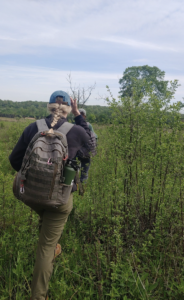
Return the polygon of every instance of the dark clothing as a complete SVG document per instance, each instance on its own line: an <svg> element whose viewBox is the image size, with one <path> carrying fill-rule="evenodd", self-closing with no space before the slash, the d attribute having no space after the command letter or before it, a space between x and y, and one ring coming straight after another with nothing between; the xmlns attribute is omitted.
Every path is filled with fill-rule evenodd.
<svg viewBox="0 0 184 300"><path fill-rule="evenodd" d="M93 129L92 125L88 122L87 123L87 124L90 130L93 134L90 135L91 138L90 141L86 147L82 147L78 152L77 154L79 161L80 159L81 165L81 172L80 181L82 182L86 182L88 178L88 173L90 166L90 160L91 162L90 155L90 147L92 151L93 149L93 154L96 154L96 142L98 137L97 136Z"/></svg>
<svg viewBox="0 0 184 300"><path fill-rule="evenodd" d="M88 178L88 173L90 165L90 158L85 158L87 159L79 159L81 162L81 171L80 182L86 182Z"/></svg>
<svg viewBox="0 0 184 300"><path fill-rule="evenodd" d="M73 126L66 136L67 138L68 145L69 159L73 159L76 155L78 150L84 145L88 142L90 135L90 130L87 123L81 115L80 115L75 118L75 123L77 124ZM24 131L9 157L10 162L12 166L17 172L20 170L23 158L25 154L27 148L30 142L34 136L38 131L38 130L37 126L36 122L32 123L27 127L26 127ZM63 123L67 121L64 117L58 121L58 123L52 129L57 130ZM52 115L49 115L49 116L45 118L47 125L50 130L51 127L52 119L53 119Z"/></svg>

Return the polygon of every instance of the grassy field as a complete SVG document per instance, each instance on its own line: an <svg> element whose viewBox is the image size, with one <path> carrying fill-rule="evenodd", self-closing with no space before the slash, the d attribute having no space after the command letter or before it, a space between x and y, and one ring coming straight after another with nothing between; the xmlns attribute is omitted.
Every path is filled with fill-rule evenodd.
<svg viewBox="0 0 184 300"><path fill-rule="evenodd" d="M124 109L121 110L118 103L113 103L114 117L111 126L102 126L94 125L95 130L99 137L98 153L94 158L90 168L89 177L83 198L76 192L74 196L74 208L70 216L60 241L63 251L61 256L56 259L54 269L49 288L49 300L66 300L73 299L86 300L97 299L101 300L118 299L122 300L159 299L184 300L184 190L183 126L176 109L172 110L172 122L167 123L167 114L154 98L150 105L135 106L129 101L122 103ZM38 236L38 216L27 207L13 197L12 190L14 172L8 162L8 155L18 139L22 131L31 120L21 121L12 124L5 122L0 132L1 136L0 153L0 206L0 296L0 300L11 299L29 299L31 282Z"/></svg>
<svg viewBox="0 0 184 300"><path fill-rule="evenodd" d="M16 118L12 118L0 117L0 123L2 121L13 122L17 122L17 119Z"/></svg>
<svg viewBox="0 0 184 300"><path fill-rule="evenodd" d="M29 117L25 118L23 118L17 119L19 118L14 118L0 117L0 124L2 121L2 123L6 122L10 123L8 122L18 122L19 121L24 122L26 120L30 120L30 122L34 122L36 120L33 118L27 118Z"/></svg>

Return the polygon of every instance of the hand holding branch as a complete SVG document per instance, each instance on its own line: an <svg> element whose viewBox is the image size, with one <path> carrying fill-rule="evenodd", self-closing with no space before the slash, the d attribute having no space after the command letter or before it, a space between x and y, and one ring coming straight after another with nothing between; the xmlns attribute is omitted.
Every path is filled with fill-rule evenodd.
<svg viewBox="0 0 184 300"><path fill-rule="evenodd" d="M77 99L72 99L70 96L71 101L71 105L72 109L71 111L74 116L77 117L79 114L80 116L80 113L77 106Z"/></svg>

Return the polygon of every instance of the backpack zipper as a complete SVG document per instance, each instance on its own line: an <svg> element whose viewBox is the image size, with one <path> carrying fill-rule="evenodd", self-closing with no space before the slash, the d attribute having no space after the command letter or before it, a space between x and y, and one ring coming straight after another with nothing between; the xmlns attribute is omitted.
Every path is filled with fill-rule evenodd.
<svg viewBox="0 0 184 300"><path fill-rule="evenodd" d="M49 199L51 199L53 191L54 188L56 175L57 175L58 165L59 164L55 163L54 172L52 181L51 186L49 197Z"/></svg>

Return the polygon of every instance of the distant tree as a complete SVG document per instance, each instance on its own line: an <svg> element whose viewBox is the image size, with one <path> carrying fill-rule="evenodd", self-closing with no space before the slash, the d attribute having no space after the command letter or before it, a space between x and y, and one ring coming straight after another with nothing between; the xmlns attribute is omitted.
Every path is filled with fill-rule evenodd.
<svg viewBox="0 0 184 300"><path fill-rule="evenodd" d="M88 121L92 123L94 123L96 120L96 118L95 114L91 113L87 116Z"/></svg>
<svg viewBox="0 0 184 300"><path fill-rule="evenodd" d="M168 81L163 80L165 76L165 72L160 70L157 66L151 67L147 65L143 66L139 66L137 67L135 66L127 68L123 74L123 77L119 80L120 86L120 90L119 92L121 97L126 97L124 96L132 97L134 88L138 87L136 91L138 97L145 96L147 95L147 85L149 85L152 89L158 98L163 98L167 96L168 97L172 97L173 93L178 85L177 79L171 87Z"/></svg>

